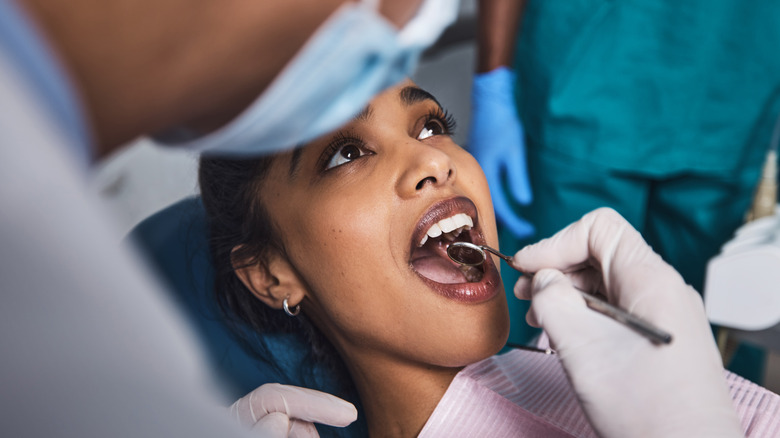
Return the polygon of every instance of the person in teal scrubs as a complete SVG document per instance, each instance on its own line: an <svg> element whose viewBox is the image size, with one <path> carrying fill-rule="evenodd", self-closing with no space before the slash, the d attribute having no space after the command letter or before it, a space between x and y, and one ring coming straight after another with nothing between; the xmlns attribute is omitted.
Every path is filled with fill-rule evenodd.
<svg viewBox="0 0 780 438"><path fill-rule="evenodd" d="M569 1L529 0L524 9L514 53L517 107L524 128L532 202L525 206L516 203L516 211L536 228L534 237L520 241L505 232L502 246L507 251L549 236L594 208L608 206L621 213L668 263L672 264L692 286L701 292L707 262L745 219L780 107L780 3L775 0L694 0L683 2L648 0L591 0ZM755 353L750 366L734 370L753 380L761 381L763 355ZM513 321L522 321L523 315L513 315Z"/></svg>

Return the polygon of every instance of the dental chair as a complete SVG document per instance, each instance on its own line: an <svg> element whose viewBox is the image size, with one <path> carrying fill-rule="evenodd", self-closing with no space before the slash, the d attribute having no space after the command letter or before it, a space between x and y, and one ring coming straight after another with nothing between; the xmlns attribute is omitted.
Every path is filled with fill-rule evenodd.
<svg viewBox="0 0 780 438"><path fill-rule="evenodd" d="M746 224L737 230L734 237L722 247L721 252L709 262L704 296L707 315L712 323L728 328L730 336L776 351L780 351L780 269L780 206L776 206L774 215L762 218Z"/></svg>
<svg viewBox="0 0 780 438"><path fill-rule="evenodd" d="M304 340L294 335L272 335L245 339L237 335L235 328L226 322L213 291L214 274L208 247L208 230L204 209L199 197L191 197L180 201L150 216L132 230L126 238L137 246L167 288L172 298L179 306L199 338L209 360L209 364L220 388L230 400L236 400L263 384L274 382L307 387L337 394L338 382L323 369L315 367L304 370L307 347ZM322 437L332 436L347 437L368 435L364 417L358 400L348 400L359 408L358 420L345 429L316 425ZM264 359L258 357L254 344L264 341L272 357ZM313 378L303 379L304 373Z"/></svg>

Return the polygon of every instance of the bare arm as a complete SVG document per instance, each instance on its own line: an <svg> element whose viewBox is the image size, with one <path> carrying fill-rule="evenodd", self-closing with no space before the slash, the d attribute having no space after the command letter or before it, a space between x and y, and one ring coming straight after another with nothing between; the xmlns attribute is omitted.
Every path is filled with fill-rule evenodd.
<svg viewBox="0 0 780 438"><path fill-rule="evenodd" d="M477 73L482 73L490 71L500 66L507 66L511 67L514 49L514 45L520 19L526 0L479 0L478 6L479 20Z"/></svg>

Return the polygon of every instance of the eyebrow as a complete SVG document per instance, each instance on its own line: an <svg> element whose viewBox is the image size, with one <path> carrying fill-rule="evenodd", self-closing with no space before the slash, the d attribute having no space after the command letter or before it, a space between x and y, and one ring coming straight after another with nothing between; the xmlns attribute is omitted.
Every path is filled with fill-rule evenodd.
<svg viewBox="0 0 780 438"><path fill-rule="evenodd" d="M371 105L372 104L368 104L364 109L352 118L352 121L356 121L363 122L369 121L373 114L373 109Z"/></svg>
<svg viewBox="0 0 780 438"><path fill-rule="evenodd" d="M305 145L298 145L293 151L290 162L289 171L289 175L291 179L295 177L298 171L300 161ZM373 107L369 104L351 119L352 122L367 122L373 116Z"/></svg>
<svg viewBox="0 0 780 438"><path fill-rule="evenodd" d="M405 106L411 106L417 103L425 101L430 100L434 102L440 107L442 106L435 97L430 93L416 86L411 85L406 87L401 90L400 95L401 100Z"/></svg>

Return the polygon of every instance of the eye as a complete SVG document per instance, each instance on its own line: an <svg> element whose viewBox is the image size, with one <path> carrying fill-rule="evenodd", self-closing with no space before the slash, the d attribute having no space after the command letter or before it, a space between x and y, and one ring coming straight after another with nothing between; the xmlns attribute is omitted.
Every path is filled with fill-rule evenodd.
<svg viewBox="0 0 780 438"><path fill-rule="evenodd" d="M436 135L441 135L445 133L446 129L439 120L433 119L427 121L420 132L417 137L418 140L422 140Z"/></svg>
<svg viewBox="0 0 780 438"><path fill-rule="evenodd" d="M326 170L334 168L355 160L371 153L359 145L354 143L346 143L348 144L339 145L335 148L332 156L325 167Z"/></svg>
<svg viewBox="0 0 780 438"><path fill-rule="evenodd" d="M454 133L456 123L452 115L438 107L431 110L425 117L425 122L420 132L417 137L418 140L423 140L430 137L441 135L447 135L452 136Z"/></svg>

